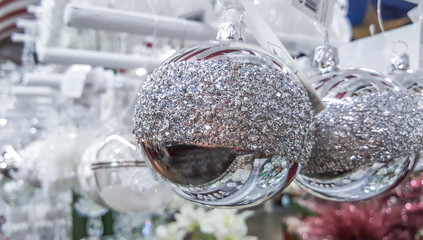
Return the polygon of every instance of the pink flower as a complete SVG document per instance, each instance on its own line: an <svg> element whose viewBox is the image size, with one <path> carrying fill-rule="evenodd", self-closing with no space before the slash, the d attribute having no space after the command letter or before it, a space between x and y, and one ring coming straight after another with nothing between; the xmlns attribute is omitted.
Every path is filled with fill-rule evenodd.
<svg viewBox="0 0 423 240"><path fill-rule="evenodd" d="M414 240L418 232L423 226L423 202L421 201L423 196L423 174L418 174L408 179L395 190L379 197L365 201L350 203L348 202L344 203L330 202L314 200L305 205L312 206L317 215L315 216L306 218L304 222L308 227L308 231L303 232L297 231L301 238L305 240L320 240L322 239L335 240Z"/></svg>

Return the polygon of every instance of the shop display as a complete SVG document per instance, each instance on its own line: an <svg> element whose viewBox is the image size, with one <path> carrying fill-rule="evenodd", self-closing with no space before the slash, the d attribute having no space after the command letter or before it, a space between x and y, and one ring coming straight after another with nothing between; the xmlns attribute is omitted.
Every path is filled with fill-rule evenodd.
<svg viewBox="0 0 423 240"><path fill-rule="evenodd" d="M419 69L421 28L416 7L409 14L415 24L375 36L379 29L369 26L352 26L349 19L358 3L346 0L304 1L278 0L128 0L123 2L98 0L40 0L0 1L0 240L45 239L65 240L98 239L210 240L343 239L423 239L421 181L423 142L423 77ZM368 8L367 16L378 16L381 31L408 22L383 19L384 3L379 0L375 9ZM389 59L391 68L386 75L380 66ZM371 36L366 39L350 40L369 30ZM339 66L338 48L343 59Z"/></svg>

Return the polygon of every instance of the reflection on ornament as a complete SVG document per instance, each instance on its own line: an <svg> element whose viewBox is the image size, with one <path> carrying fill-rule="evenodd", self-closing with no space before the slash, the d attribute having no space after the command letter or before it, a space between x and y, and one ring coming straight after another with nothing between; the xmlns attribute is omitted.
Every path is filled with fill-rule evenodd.
<svg viewBox="0 0 423 240"><path fill-rule="evenodd" d="M160 184L154 177L150 169L146 166L145 161L139 160L139 155L136 146L121 136L115 135L111 135L105 139L102 143L96 150L96 162L91 165L93 170L98 189L99 195L108 206L117 211L124 212L150 212L158 209L169 200L170 191Z"/></svg>
<svg viewBox="0 0 423 240"><path fill-rule="evenodd" d="M312 131L313 127L313 115L310 101L305 89L280 61L261 48L242 42L242 31L237 31L237 25L232 23L222 25L218 36L224 40L207 42L184 50L173 55L151 74L141 87L134 117L135 126L134 133L152 167L169 187L185 199L204 204L218 206L240 207L258 204L271 197L289 184L295 174L299 162L304 162L308 159L313 143Z"/></svg>
<svg viewBox="0 0 423 240"><path fill-rule="evenodd" d="M316 61L322 74L313 79L314 87L328 108L315 116L316 132L316 142L310 158L295 179L301 186L314 195L330 200L345 201L361 200L375 196L395 187L414 167L415 163L419 156L418 152L422 149L422 110L418 105L418 98L403 91L387 77L377 72L366 69L353 69L339 70L337 63L336 51L328 52L329 45L325 48L318 48L316 56L322 57ZM321 64L322 60L330 64Z"/></svg>

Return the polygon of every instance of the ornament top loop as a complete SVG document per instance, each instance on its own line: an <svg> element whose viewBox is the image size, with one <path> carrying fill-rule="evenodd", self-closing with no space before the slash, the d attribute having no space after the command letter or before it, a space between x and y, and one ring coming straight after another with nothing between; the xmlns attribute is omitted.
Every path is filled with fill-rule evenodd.
<svg viewBox="0 0 423 240"><path fill-rule="evenodd" d="M402 54L407 53L408 48L408 44L406 42L402 41L395 41L393 44L392 49L394 54L398 54L398 55Z"/></svg>
<svg viewBox="0 0 423 240"><path fill-rule="evenodd" d="M222 21L224 22L231 21L229 22L241 23L244 14L242 9L236 6L232 6L223 10L222 15ZM238 20L235 19L239 18L238 19Z"/></svg>
<svg viewBox="0 0 423 240"><path fill-rule="evenodd" d="M392 71L405 71L409 70L409 55L407 54L408 44L403 41L398 41L393 44L393 54L390 59L391 65L390 64Z"/></svg>
<svg viewBox="0 0 423 240"><path fill-rule="evenodd" d="M324 44L326 45L316 47L314 54L313 61L313 66L318 68L318 70L320 74L324 74L330 72L339 70L339 65L338 50L337 48L330 45Z"/></svg>
<svg viewBox="0 0 423 240"><path fill-rule="evenodd" d="M235 6L233 6L225 9L222 14L222 22L218 29L218 32L216 38L218 40L244 40L244 27L242 23L243 13L243 11L239 8Z"/></svg>
<svg viewBox="0 0 423 240"><path fill-rule="evenodd" d="M312 65L317 68L320 74L324 74L330 72L339 70L339 66L338 50L336 47L329 45L329 35L327 30L325 31L324 32L324 44L323 46L319 46L315 48L313 60Z"/></svg>

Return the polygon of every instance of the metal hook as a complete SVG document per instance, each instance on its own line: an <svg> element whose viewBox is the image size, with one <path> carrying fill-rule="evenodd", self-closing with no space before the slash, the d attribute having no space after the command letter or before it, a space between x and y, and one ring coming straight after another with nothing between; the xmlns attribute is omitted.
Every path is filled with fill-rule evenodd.
<svg viewBox="0 0 423 240"><path fill-rule="evenodd" d="M395 41L393 44L392 50L394 54L400 55L406 53L408 49L408 45L405 41L399 40L400 41Z"/></svg>
<svg viewBox="0 0 423 240"><path fill-rule="evenodd" d="M329 45L329 35L327 30L325 30L324 35L325 33L324 40L324 45Z"/></svg>
<svg viewBox="0 0 423 240"><path fill-rule="evenodd" d="M244 15L243 11L244 10L239 7L235 6L232 6L225 8L222 13L222 20L226 21L225 20L227 19L227 15L225 14L227 14L229 10L237 10L237 11L239 14L239 18L237 22L240 23L241 23L242 20ZM236 15L234 14L230 14L231 15L228 15L232 17Z"/></svg>

